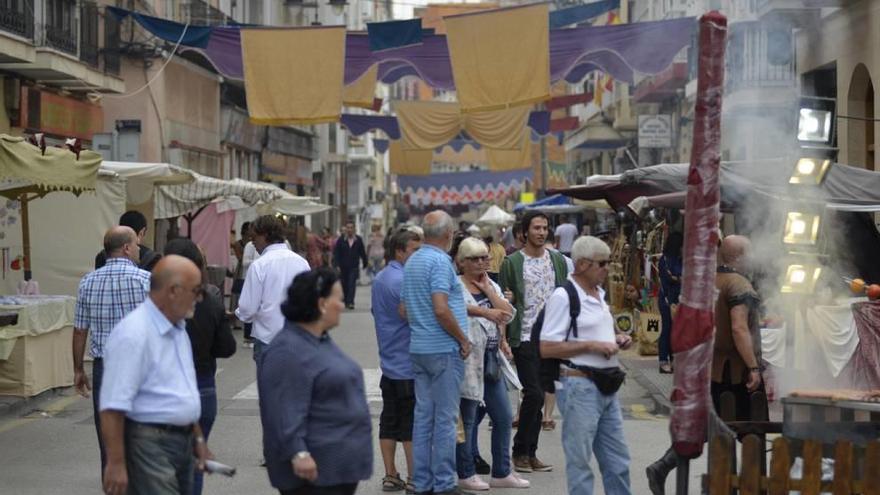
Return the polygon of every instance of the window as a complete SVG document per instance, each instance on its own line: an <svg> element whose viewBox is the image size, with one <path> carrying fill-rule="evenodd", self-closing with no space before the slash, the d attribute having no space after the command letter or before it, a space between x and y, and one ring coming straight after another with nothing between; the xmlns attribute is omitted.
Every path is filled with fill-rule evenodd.
<svg viewBox="0 0 880 495"><path fill-rule="evenodd" d="M45 41L48 46L75 55L77 51L75 14L76 4L76 0L46 0L45 25Z"/></svg>

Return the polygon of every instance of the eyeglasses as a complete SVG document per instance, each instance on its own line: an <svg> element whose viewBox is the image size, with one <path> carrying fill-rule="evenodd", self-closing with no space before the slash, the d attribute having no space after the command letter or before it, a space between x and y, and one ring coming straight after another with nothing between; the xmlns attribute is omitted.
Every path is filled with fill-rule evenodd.
<svg viewBox="0 0 880 495"><path fill-rule="evenodd" d="M206 287L204 284L200 284L190 289L188 289L194 297L199 298L203 298L206 293ZM184 288L184 285L177 284L178 287Z"/></svg>
<svg viewBox="0 0 880 495"><path fill-rule="evenodd" d="M484 255L480 256L474 256L466 257L465 259L472 261L479 261L483 262L489 260L489 256L487 255Z"/></svg>
<svg viewBox="0 0 880 495"><path fill-rule="evenodd" d="M587 258L583 258L584 260L597 264L600 268L604 268L611 262L610 260L606 260L598 261Z"/></svg>

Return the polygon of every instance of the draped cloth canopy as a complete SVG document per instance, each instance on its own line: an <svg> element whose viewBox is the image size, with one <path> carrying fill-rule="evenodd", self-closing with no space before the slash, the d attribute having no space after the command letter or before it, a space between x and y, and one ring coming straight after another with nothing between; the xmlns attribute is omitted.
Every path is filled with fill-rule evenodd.
<svg viewBox="0 0 880 495"><path fill-rule="evenodd" d="M434 149L422 150L405 150L400 140L394 140L390 142L390 161L389 165L391 173L396 174L417 175L430 175Z"/></svg>
<svg viewBox="0 0 880 495"><path fill-rule="evenodd" d="M282 29L242 29L242 53L245 61L244 68L246 94L251 121L256 124L275 125L301 124L306 125L339 121L343 98L343 82L346 29L341 26Z"/></svg>
<svg viewBox="0 0 880 495"><path fill-rule="evenodd" d="M401 130L404 149L434 149L448 143L463 131L485 147L504 150L522 149L524 138L528 136L527 123L530 111L528 105L504 110L463 114L458 103L426 101L399 101L394 104Z"/></svg>
<svg viewBox="0 0 880 495"><path fill-rule="evenodd" d="M445 17L444 21L447 31L447 41L457 95L463 113L496 110L543 101L550 98L549 3L537 4Z"/></svg>
<svg viewBox="0 0 880 495"><path fill-rule="evenodd" d="M345 106L372 109L374 102L378 73L378 66L374 66L358 79L343 87L343 103Z"/></svg>
<svg viewBox="0 0 880 495"><path fill-rule="evenodd" d="M580 81L591 70L602 70L617 80L634 84L634 71L654 75L667 67L678 53L691 42L697 24L693 17L678 19L594 27L590 26L553 30L549 34L550 80L556 82L563 79L573 83ZM455 85L446 35L424 35L420 45L375 52L370 51L370 39L365 33L348 33L345 42L345 83L350 84L358 79L372 67L378 66L378 80L384 83L393 83L406 76L415 76L436 89L455 90ZM202 55L226 78L242 80L244 75L239 27L216 27L205 48L180 47L182 52L194 51Z"/></svg>

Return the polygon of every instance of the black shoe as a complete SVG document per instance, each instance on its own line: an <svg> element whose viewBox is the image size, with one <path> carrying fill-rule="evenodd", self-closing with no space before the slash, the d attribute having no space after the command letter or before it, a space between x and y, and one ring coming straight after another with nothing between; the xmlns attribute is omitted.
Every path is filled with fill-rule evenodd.
<svg viewBox="0 0 880 495"><path fill-rule="evenodd" d="M665 495L665 483L669 472L677 466L677 454L671 448L664 453L663 457L646 468L646 474L650 490L653 495Z"/></svg>
<svg viewBox="0 0 880 495"><path fill-rule="evenodd" d="M476 473L482 475L487 475L491 473L491 467L482 457L476 456L474 460L475 467L476 469Z"/></svg>
<svg viewBox="0 0 880 495"><path fill-rule="evenodd" d="M471 492L465 491L458 487L455 487L454 489L447 491L439 492L435 492L435 494L433 495L477 495Z"/></svg>

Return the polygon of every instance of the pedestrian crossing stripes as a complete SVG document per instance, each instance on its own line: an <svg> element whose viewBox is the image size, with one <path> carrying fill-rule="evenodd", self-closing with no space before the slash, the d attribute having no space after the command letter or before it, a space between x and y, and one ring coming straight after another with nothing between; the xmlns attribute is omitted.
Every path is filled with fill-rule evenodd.
<svg viewBox="0 0 880 495"><path fill-rule="evenodd" d="M381 391L379 386L381 375L381 369L363 369L364 377L366 396L368 402L381 402ZM233 398L235 400L258 400L257 387L257 382L254 381L236 394Z"/></svg>

